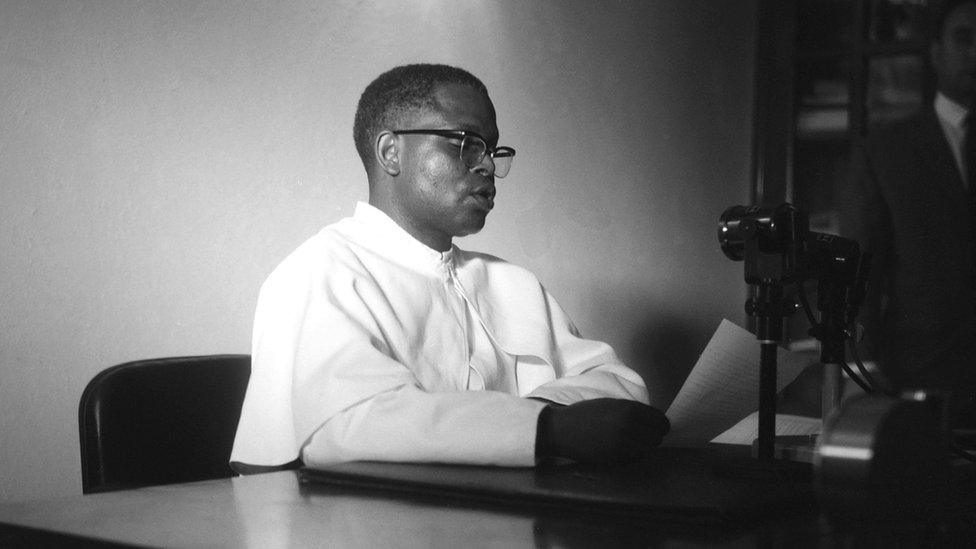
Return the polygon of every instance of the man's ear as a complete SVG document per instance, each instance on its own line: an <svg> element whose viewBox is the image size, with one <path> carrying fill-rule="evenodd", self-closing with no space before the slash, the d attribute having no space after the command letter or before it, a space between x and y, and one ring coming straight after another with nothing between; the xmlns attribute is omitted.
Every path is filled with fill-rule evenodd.
<svg viewBox="0 0 976 549"><path fill-rule="evenodd" d="M379 134L376 140L376 144L374 148L378 165L390 176L397 176L400 172L399 156L396 135L389 131L384 131Z"/></svg>

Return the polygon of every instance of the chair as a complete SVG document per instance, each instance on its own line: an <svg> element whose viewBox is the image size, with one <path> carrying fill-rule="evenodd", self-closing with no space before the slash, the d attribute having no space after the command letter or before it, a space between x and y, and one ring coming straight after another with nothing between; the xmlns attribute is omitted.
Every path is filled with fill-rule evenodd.
<svg viewBox="0 0 976 549"><path fill-rule="evenodd" d="M228 477L235 475L228 464L250 370L250 355L212 355L141 360L117 365L98 373L85 388L79 405L79 422L83 494L102 492L146 486Z"/></svg>

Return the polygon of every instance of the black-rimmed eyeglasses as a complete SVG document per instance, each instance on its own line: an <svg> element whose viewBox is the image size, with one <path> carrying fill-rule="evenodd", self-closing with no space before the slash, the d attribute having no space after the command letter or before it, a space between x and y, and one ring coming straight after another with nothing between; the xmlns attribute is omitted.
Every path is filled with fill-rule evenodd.
<svg viewBox="0 0 976 549"><path fill-rule="evenodd" d="M504 178L510 170L512 162L516 152L513 148L505 146L489 147L483 137L471 131L461 130L411 129L407 130L392 131L394 135L409 134L423 134L440 136L460 141L459 152L459 157L467 168L473 168L480 165L487 155L491 158L494 168L493 172L495 177Z"/></svg>

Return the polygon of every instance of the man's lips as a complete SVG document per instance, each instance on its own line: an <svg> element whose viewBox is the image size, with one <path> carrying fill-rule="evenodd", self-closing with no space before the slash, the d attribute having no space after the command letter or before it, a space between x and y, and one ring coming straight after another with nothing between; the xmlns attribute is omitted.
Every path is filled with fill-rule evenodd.
<svg viewBox="0 0 976 549"><path fill-rule="evenodd" d="M476 193L471 195L474 200L483 208L490 211L493 207L493 199L487 195L483 194Z"/></svg>
<svg viewBox="0 0 976 549"><path fill-rule="evenodd" d="M490 210L493 208L493 199L495 195L495 190L491 187L483 187L471 193L471 196L482 205L485 209Z"/></svg>

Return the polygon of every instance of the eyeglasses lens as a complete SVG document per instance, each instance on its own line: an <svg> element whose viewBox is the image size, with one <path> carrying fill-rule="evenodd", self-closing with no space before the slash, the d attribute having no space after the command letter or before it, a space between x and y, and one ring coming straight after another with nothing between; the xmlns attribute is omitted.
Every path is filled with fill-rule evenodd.
<svg viewBox="0 0 976 549"><path fill-rule="evenodd" d="M494 165L494 175L499 178L504 178L508 173L512 164L513 156L509 154L505 153L503 154L497 154L492 158Z"/></svg>
<svg viewBox="0 0 976 549"><path fill-rule="evenodd" d="M480 164L487 153L487 145L483 140L470 136L465 136L462 141L461 150L461 158L467 167L474 167ZM499 151L499 154L493 155L492 159L494 167L494 175L499 178L504 178L509 172L512 162L513 156L503 151Z"/></svg>

